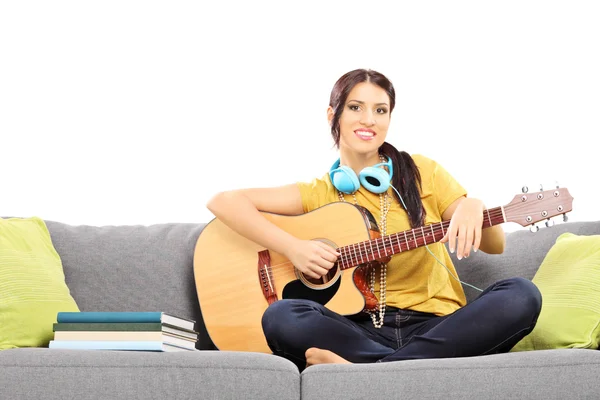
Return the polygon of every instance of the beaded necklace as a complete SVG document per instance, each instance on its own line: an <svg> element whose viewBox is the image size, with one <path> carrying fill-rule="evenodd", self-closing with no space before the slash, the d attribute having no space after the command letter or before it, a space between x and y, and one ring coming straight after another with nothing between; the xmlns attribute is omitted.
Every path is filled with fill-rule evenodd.
<svg viewBox="0 0 600 400"><path fill-rule="evenodd" d="M387 263L380 263L380 288L379 305L377 311L366 310L370 315L372 321L375 328L381 328L384 319L386 304L386 289L387 267ZM382 236L386 236L386 229L387 217L390 207L390 200L387 191L379 194L381 215L379 228ZM370 279L370 291L374 294L375 286L375 268L371 268ZM338 196L341 202L345 202L344 194L338 191ZM355 194L352 194L355 205L359 205ZM385 158L380 154L380 159L385 163Z"/></svg>

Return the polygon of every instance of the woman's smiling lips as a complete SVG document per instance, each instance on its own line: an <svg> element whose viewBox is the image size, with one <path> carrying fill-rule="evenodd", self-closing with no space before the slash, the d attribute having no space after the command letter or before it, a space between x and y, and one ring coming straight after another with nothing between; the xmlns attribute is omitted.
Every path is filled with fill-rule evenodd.
<svg viewBox="0 0 600 400"><path fill-rule="evenodd" d="M373 130L364 128L362 128L354 131L355 134L362 140L372 140L376 134Z"/></svg>

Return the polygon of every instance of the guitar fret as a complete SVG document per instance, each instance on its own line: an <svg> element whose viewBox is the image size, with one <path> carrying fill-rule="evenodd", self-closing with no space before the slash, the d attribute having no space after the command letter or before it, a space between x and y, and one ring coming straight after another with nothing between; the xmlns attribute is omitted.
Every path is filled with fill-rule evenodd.
<svg viewBox="0 0 600 400"><path fill-rule="evenodd" d="M358 244L359 248L359 253L361 261L361 264L364 263L364 262L361 251L360 250L360 243ZM358 262L358 259L357 260Z"/></svg>
<svg viewBox="0 0 600 400"><path fill-rule="evenodd" d="M342 269L348 268L348 265L344 265L345 261L346 263L348 262L346 253L345 252L346 246L340 248L340 250L342 257L341 256L342 262L341 260L342 265Z"/></svg>
<svg viewBox="0 0 600 400"><path fill-rule="evenodd" d="M379 245L379 239L376 239L376 246L378 254L378 258L381 258L380 250Z"/></svg>
<svg viewBox="0 0 600 400"><path fill-rule="evenodd" d="M425 235L423 226L421 226L422 236L423 234L423 240L425 245L427 244L426 237Z"/></svg>
<svg viewBox="0 0 600 400"><path fill-rule="evenodd" d="M405 241L407 246L407 250L410 250L409 242L406 234L406 231L402 232L404 233Z"/></svg>
<svg viewBox="0 0 600 400"><path fill-rule="evenodd" d="M363 246L365 250L365 257L368 257L368 251L366 247L366 243L364 242L363 241ZM362 253L361 254L362 256Z"/></svg>
<svg viewBox="0 0 600 400"><path fill-rule="evenodd" d="M488 216L488 220L491 228L492 225L493 226L489 211L490 210L486 210Z"/></svg>
<svg viewBox="0 0 600 400"><path fill-rule="evenodd" d="M390 253L394 254L394 248L392 239L392 235L388 235L388 240L390 244Z"/></svg>
<svg viewBox="0 0 600 400"><path fill-rule="evenodd" d="M415 243L415 247L418 247L418 244L414 230L413 228L411 231L411 232L413 236L413 240Z"/></svg>
<svg viewBox="0 0 600 400"><path fill-rule="evenodd" d="M402 252L403 251L401 245L401 240L399 238L398 233L394 234L396 235L396 239L398 243L399 251L400 252Z"/></svg>
<svg viewBox="0 0 600 400"><path fill-rule="evenodd" d="M374 259L375 258L373 250L372 242L370 239L369 243L371 251L371 257Z"/></svg>
<svg viewBox="0 0 600 400"><path fill-rule="evenodd" d="M443 236L445 236L444 225L442 221L440 224L442 231Z"/></svg>
<svg viewBox="0 0 600 400"><path fill-rule="evenodd" d="M355 262L358 263L358 255L357 257L356 252L355 246L354 244L350 245L352 246L352 249L354 253L354 258L355 256L356 260Z"/></svg>
<svg viewBox="0 0 600 400"><path fill-rule="evenodd" d="M432 233L433 240L434 242L436 241L435 232L433 228L433 224L430 225L430 226Z"/></svg>

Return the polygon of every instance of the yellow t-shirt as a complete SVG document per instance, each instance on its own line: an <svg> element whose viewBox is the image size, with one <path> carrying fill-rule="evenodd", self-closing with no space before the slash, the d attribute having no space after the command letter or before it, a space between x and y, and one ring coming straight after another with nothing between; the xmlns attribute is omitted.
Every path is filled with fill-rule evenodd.
<svg viewBox="0 0 600 400"><path fill-rule="evenodd" d="M432 313L438 315L446 315L455 311L466 304L466 298L461 284L451 277L446 269L423 246L393 255L387 267L387 282L386 303L394 307ZM461 196L466 196L466 190L438 163L421 155L413 155L412 157L420 172L422 181L421 197L426 213L425 225L441 222L441 216L448 206ZM301 195L304 212L309 212L329 203L339 201L338 192L333 186L328 173L321 178L317 178L309 182L297 182ZM387 194L393 198L387 217L387 234L411 229L407 214L395 198L395 192L391 187ZM361 187L355 195L359 205L367 208L373 215L381 229L380 197ZM445 246L439 242L427 245L430 251L457 277L457 273ZM375 293L379 299L379 270L376 274ZM353 195L345 195L345 201L354 203Z"/></svg>

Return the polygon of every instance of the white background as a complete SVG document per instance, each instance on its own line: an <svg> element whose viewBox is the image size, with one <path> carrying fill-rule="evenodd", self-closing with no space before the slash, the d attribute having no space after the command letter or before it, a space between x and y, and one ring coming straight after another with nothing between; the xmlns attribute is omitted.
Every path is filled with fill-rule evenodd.
<svg viewBox="0 0 600 400"><path fill-rule="evenodd" d="M218 191L243 187L280 185L323 175L337 157L325 118L330 91L337 77L354 68L373 68L387 75L395 85L398 100L387 139L400 149L426 155L443 164L470 192L491 207L508 204L525 184L533 191L558 185L567 187L574 199L570 221L598 220L598 134L600 130L600 1L324 1L320 2L210 1L54 1L2 1L0 7L0 216L34 216L74 224L150 224L166 222L205 222L214 217L206 208L207 201ZM506 231L525 228L511 223L503 225Z"/></svg>

